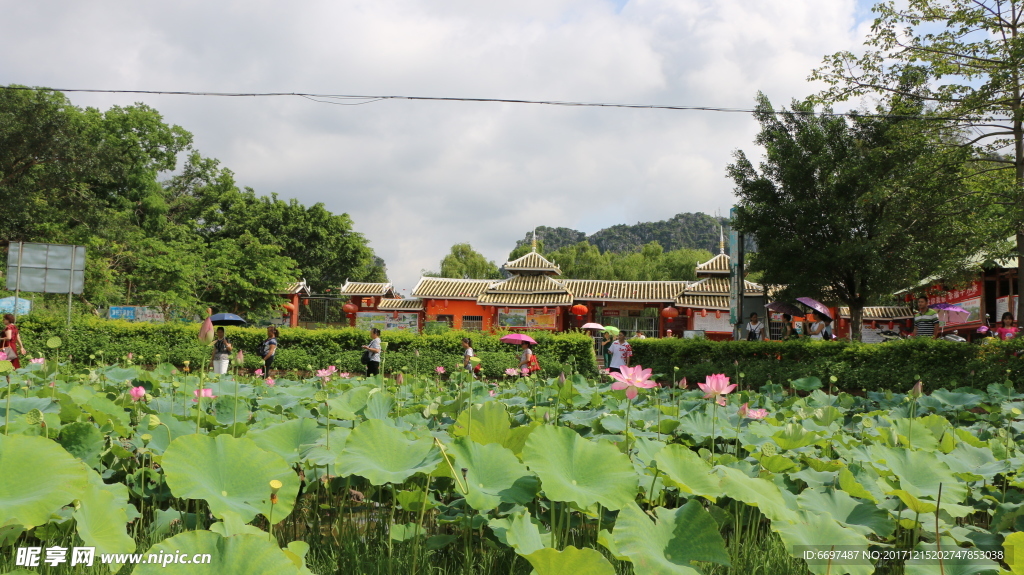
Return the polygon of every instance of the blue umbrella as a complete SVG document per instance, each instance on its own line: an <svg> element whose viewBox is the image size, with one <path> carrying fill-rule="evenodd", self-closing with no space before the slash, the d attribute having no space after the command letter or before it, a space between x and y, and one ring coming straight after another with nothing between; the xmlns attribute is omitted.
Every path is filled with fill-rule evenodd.
<svg viewBox="0 0 1024 575"><path fill-rule="evenodd" d="M243 318L237 315L229 313L219 313L211 316L210 318L213 325L219 325L242 326L247 324L247 321Z"/></svg>

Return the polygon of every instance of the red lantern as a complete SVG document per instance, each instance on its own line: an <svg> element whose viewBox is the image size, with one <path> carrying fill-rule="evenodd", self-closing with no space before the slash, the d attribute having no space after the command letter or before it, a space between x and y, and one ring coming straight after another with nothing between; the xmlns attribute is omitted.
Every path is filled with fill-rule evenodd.
<svg viewBox="0 0 1024 575"><path fill-rule="evenodd" d="M889 330L893 330L894 328L894 322L892 321L890 321L888 325Z"/></svg>
<svg viewBox="0 0 1024 575"><path fill-rule="evenodd" d="M869 325L871 329L876 329L877 325L877 322L875 321L871 321L870 320Z"/></svg>
<svg viewBox="0 0 1024 575"><path fill-rule="evenodd" d="M399 313L396 311L394 311L393 314L393 318L394 320L398 320L399 318Z"/></svg>
<svg viewBox="0 0 1024 575"><path fill-rule="evenodd" d="M576 316L577 320L582 320L583 316L587 314L589 310L586 305L579 304L575 304L570 309L570 313Z"/></svg>
<svg viewBox="0 0 1024 575"><path fill-rule="evenodd" d="M717 310L716 309L715 314L716 319L721 319L721 310Z"/></svg>
<svg viewBox="0 0 1024 575"><path fill-rule="evenodd" d="M668 306L661 310L660 314L663 318L671 320L678 317L679 313L678 309L672 306Z"/></svg>
<svg viewBox="0 0 1024 575"><path fill-rule="evenodd" d="M700 314L701 312L701 317L706 317L707 315L707 310L705 309L701 309Z"/></svg>
<svg viewBox="0 0 1024 575"><path fill-rule="evenodd" d="M343 305L343 310L350 318L360 309L356 304L350 302Z"/></svg>
<svg viewBox="0 0 1024 575"><path fill-rule="evenodd" d="M692 317L693 313L693 309L691 308L686 308L685 310L685 314L687 318L688 318Z"/></svg>
<svg viewBox="0 0 1024 575"><path fill-rule="evenodd" d="M839 327L844 328L846 328L847 322L848 321L844 318L840 318L839 323Z"/></svg>

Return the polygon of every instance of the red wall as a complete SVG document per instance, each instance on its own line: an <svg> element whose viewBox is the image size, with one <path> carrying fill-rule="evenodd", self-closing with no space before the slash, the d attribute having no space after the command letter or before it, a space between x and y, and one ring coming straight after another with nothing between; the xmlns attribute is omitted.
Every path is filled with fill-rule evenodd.
<svg viewBox="0 0 1024 575"><path fill-rule="evenodd" d="M494 308L481 306L471 300L442 300L426 299L425 304L426 321L437 321L437 315L453 315L453 329L462 329L462 316L483 316L483 330L488 331L492 330L495 320Z"/></svg>

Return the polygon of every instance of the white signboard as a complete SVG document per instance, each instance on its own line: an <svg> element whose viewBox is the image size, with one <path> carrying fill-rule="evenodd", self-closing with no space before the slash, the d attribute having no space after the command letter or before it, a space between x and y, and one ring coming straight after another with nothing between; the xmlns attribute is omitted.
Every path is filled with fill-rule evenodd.
<svg viewBox="0 0 1024 575"><path fill-rule="evenodd" d="M730 321L730 314L726 311L721 312L721 318L716 318L714 312L709 311L705 318L699 312L694 315L694 329L709 332L733 332L733 327Z"/></svg>

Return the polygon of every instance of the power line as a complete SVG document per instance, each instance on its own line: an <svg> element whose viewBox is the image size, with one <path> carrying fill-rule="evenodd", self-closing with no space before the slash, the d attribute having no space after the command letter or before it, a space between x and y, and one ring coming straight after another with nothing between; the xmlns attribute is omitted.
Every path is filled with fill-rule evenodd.
<svg viewBox="0 0 1024 575"><path fill-rule="evenodd" d="M389 100L526 104L571 107L585 107L720 112L725 113L756 113L756 109L725 107L591 102L497 98L484 98L388 95L353 95L288 92L219 92L197 91L131 90L34 87L26 86L0 86L4 90L49 91L81 93L134 94L221 97L301 97L318 103L350 106L367 104ZM878 114L855 112L836 112L789 110L772 111L777 115L910 119L922 119L943 121L947 118L910 115ZM1009 121L1009 118L986 118L979 121ZM341 100L337 101L326 101L322 99Z"/></svg>

